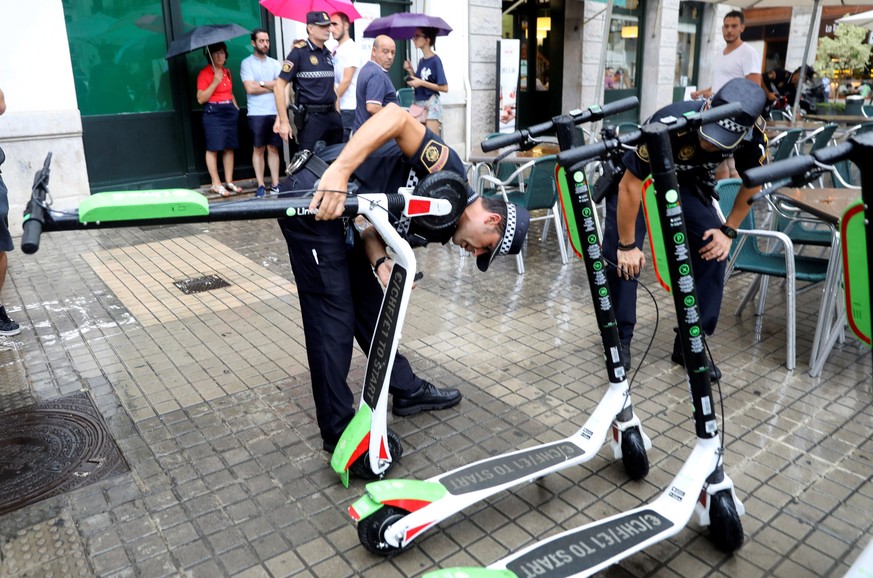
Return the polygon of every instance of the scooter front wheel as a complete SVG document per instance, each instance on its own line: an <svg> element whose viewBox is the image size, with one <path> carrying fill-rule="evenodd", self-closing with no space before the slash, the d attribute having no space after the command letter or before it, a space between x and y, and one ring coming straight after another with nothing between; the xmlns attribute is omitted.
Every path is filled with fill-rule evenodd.
<svg viewBox="0 0 873 578"><path fill-rule="evenodd" d="M710 524L709 528L711 540L717 548L727 553L731 553L737 550L742 546L744 539L742 524L730 490L721 490L710 497Z"/></svg>
<svg viewBox="0 0 873 578"><path fill-rule="evenodd" d="M622 461L629 477L633 480L639 480L644 478L649 472L649 463L642 435L638 427L631 427L622 432L621 450L622 452Z"/></svg>
<svg viewBox="0 0 873 578"><path fill-rule="evenodd" d="M354 476L367 480L379 479L393 467L394 463L402 457L403 449L400 437L394 431L389 428L387 434L388 447L392 460L386 470L380 474L377 474L372 471L369 460L369 451L365 452L361 455L350 465L349 470Z"/></svg>
<svg viewBox="0 0 873 578"><path fill-rule="evenodd" d="M405 551L410 547L411 543L399 548L391 545L385 541L385 532L387 528L407 515L407 511L391 506L383 506L380 510L359 521L357 527L359 540L366 550L375 555L388 556Z"/></svg>

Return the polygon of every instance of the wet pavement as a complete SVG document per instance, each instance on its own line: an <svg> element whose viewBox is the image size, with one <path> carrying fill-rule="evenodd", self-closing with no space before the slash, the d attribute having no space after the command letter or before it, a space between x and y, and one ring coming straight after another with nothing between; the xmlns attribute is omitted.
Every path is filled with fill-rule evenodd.
<svg viewBox="0 0 873 578"><path fill-rule="evenodd" d="M345 510L363 492L364 481L354 479L346 490L331 470L315 424L297 299L284 242L274 221L136 228L46 235L36 256L12 253L2 302L23 328L21 335L0 339L0 412L87 391L131 470L0 516L0 576L265 576L417 576L428 570L459 565L486 565L532 542L653 500L677 472L695 440L682 370L668 360L672 346L672 300L645 274L659 307L641 291L638 334L632 349L635 365L654 339L633 386L635 409L653 442L647 479L633 483L605 447L591 461L505 492L448 519L416 540L410 550L388 560L366 553ZM785 370L784 301L778 286L771 289L767 312L760 324L748 311L739 319L732 314L751 279L741 275L730 280L718 333L708 343L724 374L722 386L727 469L746 508L744 546L731 557L716 550L694 520L676 536L631 557L602 574L606 576L842 576L873 536L873 381L870 354L851 336L831 354L820 379L806 375L819 297L815 288L798 299L798 368ZM404 456L387 477L423 479L485 457L566 437L576 432L601 397L607 383L584 268L577 258L562 267L553 235L541 244L536 224L525 252L526 275L517 276L514 259L499 259L485 275L450 245L416 251L424 277L414 292L401 345L419 373L436 384L460 388L466 397L456 409L388 420L403 440ZM230 286L186 295L173 283L214 274ZM366 359L356 351L350 383L359 392Z"/></svg>

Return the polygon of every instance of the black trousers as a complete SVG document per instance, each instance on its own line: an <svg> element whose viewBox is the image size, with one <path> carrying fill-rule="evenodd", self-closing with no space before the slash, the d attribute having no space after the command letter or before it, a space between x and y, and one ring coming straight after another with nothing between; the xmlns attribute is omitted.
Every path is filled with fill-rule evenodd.
<svg viewBox="0 0 873 578"><path fill-rule="evenodd" d="M282 218L279 224L287 243L300 304L318 426L325 441L335 444L355 413L355 400L347 382L352 356L353 338L368 355L384 292L380 283L373 274L361 240L355 231L354 246L348 247L342 221L316 221L311 218ZM407 359L398 352L395 358L389 389L389 393L407 397L417 392L424 383L414 373ZM299 190L311 186L316 177L305 169L284 182L281 190Z"/></svg>
<svg viewBox="0 0 873 578"><path fill-rule="evenodd" d="M712 335L716 328L722 302L727 261L706 261L701 258L699 251L708 241L702 239L705 230L719 228L722 223L712 202L705 202L697 193L680 185L680 196L691 255L691 261L698 297L702 328L707 335ZM602 253L609 263L607 267L609 290L613 300L620 341L631 342L636 324L637 281L620 278L616 273L618 235L617 220L617 210L618 194L607 196ZM648 248L642 248L647 233L641 206L635 225L635 244L647 254L647 261L652 261ZM656 297L664 294L660 288L652 288Z"/></svg>
<svg viewBox="0 0 873 578"><path fill-rule="evenodd" d="M303 124L298 131L297 137L299 148L314 151L317 141L323 141L327 145L343 143L343 129L342 120L339 112L335 110L321 112L304 112Z"/></svg>

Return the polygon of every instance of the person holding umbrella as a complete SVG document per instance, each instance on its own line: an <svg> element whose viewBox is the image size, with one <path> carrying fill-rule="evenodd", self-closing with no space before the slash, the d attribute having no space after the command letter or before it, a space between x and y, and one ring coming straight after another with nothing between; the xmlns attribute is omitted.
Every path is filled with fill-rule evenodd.
<svg viewBox="0 0 873 578"><path fill-rule="evenodd" d="M413 36L413 45L422 51L423 57L418 64L417 70L413 72L413 68L409 60L404 61L404 68L408 74L407 85L414 88L414 105L426 110L426 126L435 133L440 134L442 122L442 110L439 99L439 92L448 92L448 85L443 66L439 57L434 51L438 29L430 27L417 28Z"/></svg>
<svg viewBox="0 0 873 578"><path fill-rule="evenodd" d="M325 11L308 12L306 17L308 38L295 43L282 66L282 70L275 82L274 93L278 113L274 129L284 140L288 141L291 131L287 110L285 91L287 84L292 83L295 95L295 119L299 148L314 151L317 142L322 141L328 145L341 143L343 138L343 128L341 116L338 109L334 81L334 62L331 52L324 46L330 35L330 18Z"/></svg>
<svg viewBox="0 0 873 578"><path fill-rule="evenodd" d="M230 70L225 67L227 60L227 48L224 41L209 45L205 50L208 63L198 74L196 99L203 107L203 122L206 144L206 162L211 181L211 192L224 196L241 192L240 188L233 183L234 153L238 145L237 125L239 113L239 109L232 91L232 78ZM223 186L218 173L218 154L221 150L225 180Z"/></svg>

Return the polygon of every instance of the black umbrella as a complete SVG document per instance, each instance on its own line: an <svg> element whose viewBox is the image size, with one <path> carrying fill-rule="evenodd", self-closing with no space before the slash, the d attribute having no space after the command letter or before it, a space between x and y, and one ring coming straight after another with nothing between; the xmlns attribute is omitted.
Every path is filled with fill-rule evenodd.
<svg viewBox="0 0 873 578"><path fill-rule="evenodd" d="M166 59L220 42L244 35L248 35L250 31L237 24L223 24L221 25L207 25L197 26L180 37L172 41L164 59Z"/></svg>

